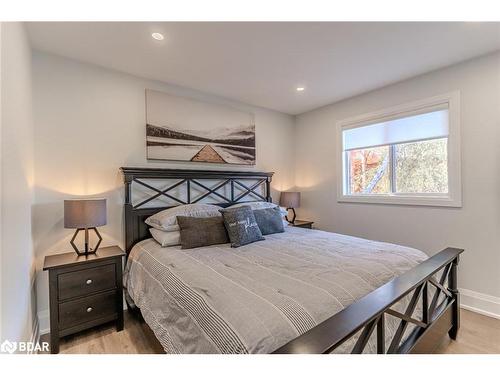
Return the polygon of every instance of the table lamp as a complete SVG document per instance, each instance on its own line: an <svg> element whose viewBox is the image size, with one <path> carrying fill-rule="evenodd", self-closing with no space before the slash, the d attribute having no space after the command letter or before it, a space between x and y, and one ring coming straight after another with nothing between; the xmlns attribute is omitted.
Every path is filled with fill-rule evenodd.
<svg viewBox="0 0 500 375"><path fill-rule="evenodd" d="M102 226L106 224L106 199L73 199L64 201L64 228L77 228L70 242L73 248L78 255L85 255L94 254L97 250L102 240L102 238L97 230L97 226ZM78 248L74 242L79 232L85 230L84 247L83 251ZM94 230L99 240L93 249L89 247L89 229Z"/></svg>
<svg viewBox="0 0 500 375"><path fill-rule="evenodd" d="M280 199L280 206L284 207L288 210L291 209L293 213L293 216L291 220L289 220L287 215L287 221L288 221L293 224L295 220L296 217L295 208L298 208L300 205L300 192L281 192Z"/></svg>

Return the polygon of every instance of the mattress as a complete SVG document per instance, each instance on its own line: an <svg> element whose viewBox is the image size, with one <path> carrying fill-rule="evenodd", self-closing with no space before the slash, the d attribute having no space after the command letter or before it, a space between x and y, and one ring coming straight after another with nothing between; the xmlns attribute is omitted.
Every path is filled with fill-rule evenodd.
<svg viewBox="0 0 500 375"><path fill-rule="evenodd" d="M327 232L293 227L287 227L285 232L266 236L265 240L234 249L227 244L184 250L179 247L162 247L151 238L135 245L129 256L124 275L124 281L128 296L140 310L146 322L151 328L167 353L270 353L335 314L362 297L423 261L428 257L417 249ZM397 322L395 317L386 321L387 342L396 328ZM356 336L338 348L338 352L349 352ZM366 352L377 352L373 337L366 347Z"/></svg>

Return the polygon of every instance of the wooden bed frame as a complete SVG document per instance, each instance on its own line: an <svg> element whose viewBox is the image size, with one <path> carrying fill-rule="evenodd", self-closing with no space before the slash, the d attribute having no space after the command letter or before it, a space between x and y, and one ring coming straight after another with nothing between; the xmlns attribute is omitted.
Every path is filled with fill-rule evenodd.
<svg viewBox="0 0 500 375"><path fill-rule="evenodd" d="M457 285L457 267L462 249L446 248L400 276L395 278L293 340L276 350L273 354L312 353L330 353L356 334L360 333L351 353L362 353L375 330L378 354L432 353L446 334L452 339L456 339L460 324L460 300ZM249 199L272 202L270 185L273 172L193 170L138 168L122 167L125 187L125 243L127 256L136 243L150 237L148 228L144 221L147 217L171 206L148 208L141 207L162 197L166 197L178 204L196 203L208 197L218 199L221 203L215 203L223 208ZM387 314L399 319L400 323L388 347L385 347L385 318ZM132 202L133 184L137 184L155 193L150 197L138 202ZM392 307L406 296L411 296L404 313L396 311ZM160 189L152 185L149 180L174 181L166 188ZM418 304L422 306L422 318L418 320L412 316ZM171 193L180 188L185 189L182 198ZM204 192L193 197L193 188ZM216 181L215 185L208 187L207 180ZM413 325L409 335L405 336L405 332Z"/></svg>

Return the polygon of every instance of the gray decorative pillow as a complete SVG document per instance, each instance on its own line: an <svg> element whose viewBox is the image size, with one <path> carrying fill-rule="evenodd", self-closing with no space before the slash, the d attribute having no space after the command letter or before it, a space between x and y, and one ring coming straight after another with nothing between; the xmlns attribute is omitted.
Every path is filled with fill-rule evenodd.
<svg viewBox="0 0 500 375"><path fill-rule="evenodd" d="M180 228L180 241L182 249L187 249L218 244L228 243L229 239L225 228L222 216L208 217L204 218L185 216L177 216L177 221Z"/></svg>
<svg viewBox="0 0 500 375"><path fill-rule="evenodd" d="M273 208L258 209L253 211L256 221L262 234L265 235L276 233L284 232L284 227L280 209L278 206Z"/></svg>
<svg viewBox="0 0 500 375"><path fill-rule="evenodd" d="M264 238L255 219L254 213L250 207L239 207L237 208L232 208L220 210L224 219L224 224L228 233L231 244L231 247L238 247L257 241L264 240Z"/></svg>

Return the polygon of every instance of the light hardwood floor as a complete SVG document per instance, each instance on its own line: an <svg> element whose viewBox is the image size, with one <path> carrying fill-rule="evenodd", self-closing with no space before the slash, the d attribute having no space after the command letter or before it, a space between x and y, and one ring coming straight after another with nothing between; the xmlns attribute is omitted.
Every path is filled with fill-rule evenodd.
<svg viewBox="0 0 500 375"><path fill-rule="evenodd" d="M114 325L106 325L61 339L60 353L71 354L158 354L163 352L159 344L152 336L151 332L144 322L139 321L125 311L125 329L120 332L116 332ZM437 349L436 353L451 354L480 354L493 353L500 354L500 320L481 315L462 309L461 314L462 323L457 340L453 341L446 337ZM43 335L41 341L48 341L48 335Z"/></svg>

